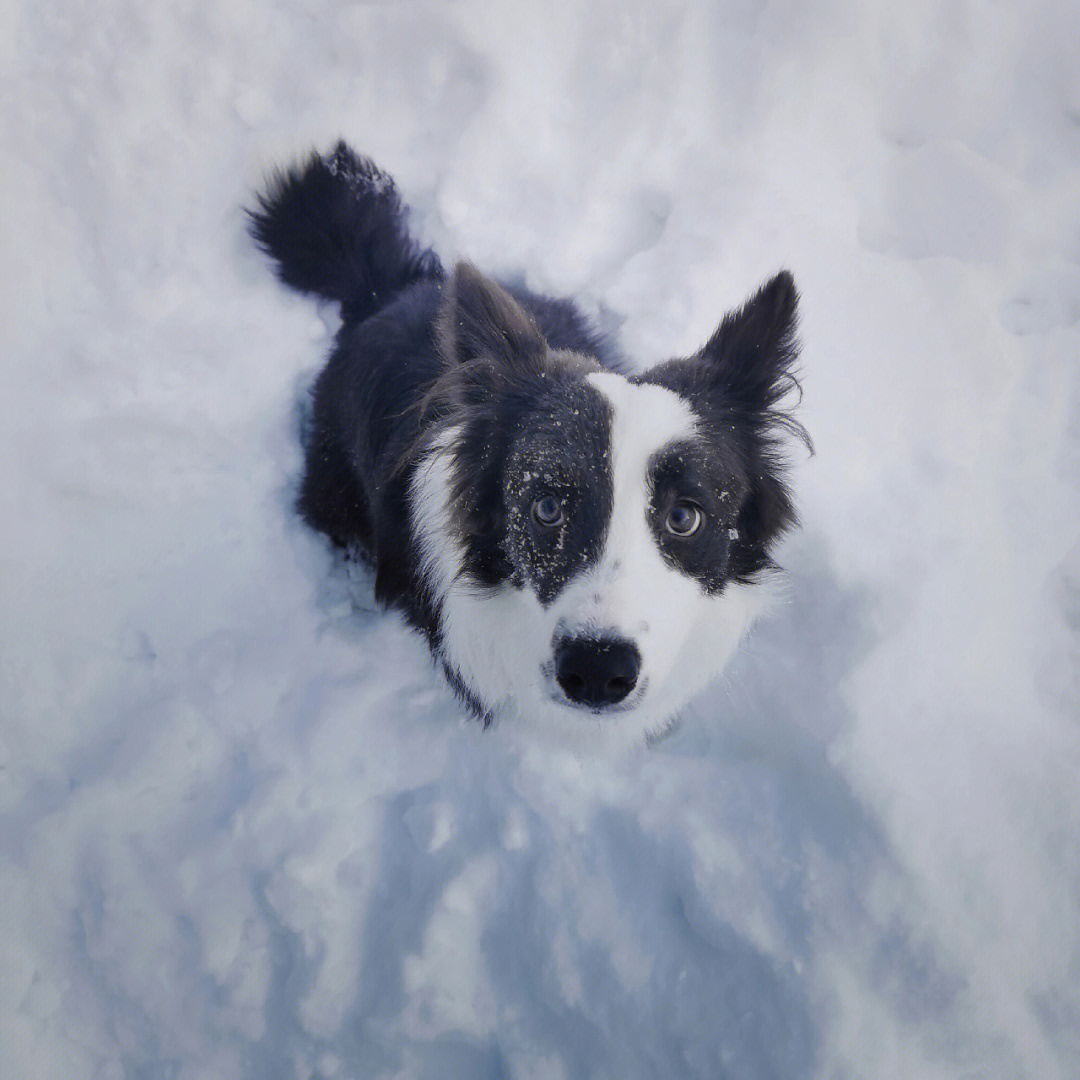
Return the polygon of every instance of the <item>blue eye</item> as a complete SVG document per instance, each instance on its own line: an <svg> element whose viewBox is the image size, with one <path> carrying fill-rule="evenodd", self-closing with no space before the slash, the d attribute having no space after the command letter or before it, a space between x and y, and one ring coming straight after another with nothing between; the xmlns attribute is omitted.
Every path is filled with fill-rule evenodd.
<svg viewBox="0 0 1080 1080"><path fill-rule="evenodd" d="M538 524L550 528L560 525L564 519L564 514L562 506L558 499L552 495L548 494L538 498L533 502L531 510L532 518Z"/></svg>
<svg viewBox="0 0 1080 1080"><path fill-rule="evenodd" d="M703 520L703 513L697 505L687 500L682 500L674 504L667 516L665 523L665 529L671 534L678 537L688 537L697 531Z"/></svg>

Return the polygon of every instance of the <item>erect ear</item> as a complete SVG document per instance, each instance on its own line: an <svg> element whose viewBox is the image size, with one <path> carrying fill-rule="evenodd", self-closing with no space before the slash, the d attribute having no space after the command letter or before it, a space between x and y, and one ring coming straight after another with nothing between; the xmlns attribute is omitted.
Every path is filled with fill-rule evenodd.
<svg viewBox="0 0 1080 1080"><path fill-rule="evenodd" d="M777 403L792 384L792 369L798 354L798 344L796 336L798 295L792 274L784 269L765 284L738 310L727 315L696 357L706 365L708 381L730 399L753 411L765 411Z"/></svg>
<svg viewBox="0 0 1080 1080"><path fill-rule="evenodd" d="M467 262L458 262L444 288L444 296L437 322L438 345L446 361L462 363L484 356L511 366L535 366L545 354L545 342L532 318L510 294Z"/></svg>

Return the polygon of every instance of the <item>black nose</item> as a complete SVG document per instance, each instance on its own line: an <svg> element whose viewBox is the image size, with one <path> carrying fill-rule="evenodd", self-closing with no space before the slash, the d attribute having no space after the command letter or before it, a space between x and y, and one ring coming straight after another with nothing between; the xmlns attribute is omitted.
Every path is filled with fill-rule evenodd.
<svg viewBox="0 0 1080 1080"><path fill-rule="evenodd" d="M571 701L595 707L614 705L627 697L637 683L640 666L640 656L636 647L629 642L611 638L573 638L564 640L555 647L555 672L558 683Z"/></svg>

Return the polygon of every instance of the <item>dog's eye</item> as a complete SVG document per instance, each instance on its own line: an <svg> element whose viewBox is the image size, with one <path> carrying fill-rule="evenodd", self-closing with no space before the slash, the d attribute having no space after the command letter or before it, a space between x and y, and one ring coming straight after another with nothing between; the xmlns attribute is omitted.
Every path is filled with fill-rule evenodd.
<svg viewBox="0 0 1080 1080"><path fill-rule="evenodd" d="M694 503L684 500L676 503L669 512L665 524L666 530L673 535L680 537L687 537L695 533L702 523L703 515L699 507Z"/></svg>
<svg viewBox="0 0 1080 1080"><path fill-rule="evenodd" d="M534 521L541 525L549 528L560 525L564 519L563 507L557 498L552 495L548 494L538 498L533 502L531 512Z"/></svg>

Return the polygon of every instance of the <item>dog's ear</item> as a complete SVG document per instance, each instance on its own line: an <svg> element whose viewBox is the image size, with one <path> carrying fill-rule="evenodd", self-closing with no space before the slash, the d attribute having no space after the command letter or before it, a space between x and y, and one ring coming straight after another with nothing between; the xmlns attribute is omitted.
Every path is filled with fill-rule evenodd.
<svg viewBox="0 0 1080 1080"><path fill-rule="evenodd" d="M546 350L545 342L533 319L510 294L467 262L458 262L444 288L444 296L436 327L438 344L443 357L450 363L464 363L483 357L511 367L534 368L541 363Z"/></svg>
<svg viewBox="0 0 1080 1080"><path fill-rule="evenodd" d="M797 326L798 293L791 272L784 270L767 282L739 309L727 315L716 331L694 358L704 369L706 381L725 396L726 400L752 413L762 414L771 409L794 384L793 368L798 355Z"/></svg>

